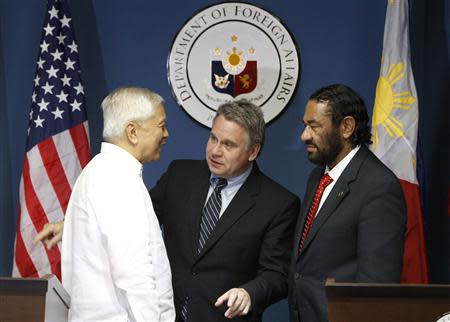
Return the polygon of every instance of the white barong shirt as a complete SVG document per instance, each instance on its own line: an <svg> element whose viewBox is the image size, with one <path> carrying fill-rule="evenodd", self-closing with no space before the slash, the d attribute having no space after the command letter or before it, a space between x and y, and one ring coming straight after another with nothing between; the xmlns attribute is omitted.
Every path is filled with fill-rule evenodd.
<svg viewBox="0 0 450 322"><path fill-rule="evenodd" d="M82 172L75 184L67 209L64 226L62 246L62 275L63 285L71 296L71 307L69 313L69 321L79 322L100 321L111 321L173 322L175 318L170 267L158 220L155 214L149 194L142 180L142 164L124 149L112 144L102 142L101 153L94 157Z"/></svg>

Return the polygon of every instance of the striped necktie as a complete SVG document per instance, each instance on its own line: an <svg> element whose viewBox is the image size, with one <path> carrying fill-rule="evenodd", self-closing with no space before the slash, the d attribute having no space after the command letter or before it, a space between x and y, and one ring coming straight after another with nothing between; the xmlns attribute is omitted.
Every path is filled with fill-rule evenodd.
<svg viewBox="0 0 450 322"><path fill-rule="evenodd" d="M222 189L228 185L227 180L223 178L217 178L216 184L214 190L210 196L203 210L202 217L200 225L200 229L198 251L200 253L214 229L219 219L222 204L222 200L221 193Z"/></svg>

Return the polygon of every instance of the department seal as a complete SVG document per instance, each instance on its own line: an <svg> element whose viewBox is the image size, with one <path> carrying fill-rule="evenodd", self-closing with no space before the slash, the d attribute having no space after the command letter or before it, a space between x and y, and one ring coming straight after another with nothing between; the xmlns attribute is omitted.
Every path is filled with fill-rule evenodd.
<svg viewBox="0 0 450 322"><path fill-rule="evenodd" d="M262 108L266 124L276 117L286 106L292 97L298 82L300 70L299 56L295 42L280 20L267 11L250 4L238 2L227 2L208 7L200 11L185 23L174 39L168 58L168 79L177 102L190 116L207 127L211 127L213 118L219 105L234 99L244 98Z"/></svg>

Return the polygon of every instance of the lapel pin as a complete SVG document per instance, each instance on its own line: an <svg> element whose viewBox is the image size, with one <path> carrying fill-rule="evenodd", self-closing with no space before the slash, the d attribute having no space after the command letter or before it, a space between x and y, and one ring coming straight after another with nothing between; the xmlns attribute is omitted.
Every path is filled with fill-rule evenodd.
<svg viewBox="0 0 450 322"><path fill-rule="evenodd" d="M342 192L341 190L337 195L338 198L341 198L344 194L343 190Z"/></svg>

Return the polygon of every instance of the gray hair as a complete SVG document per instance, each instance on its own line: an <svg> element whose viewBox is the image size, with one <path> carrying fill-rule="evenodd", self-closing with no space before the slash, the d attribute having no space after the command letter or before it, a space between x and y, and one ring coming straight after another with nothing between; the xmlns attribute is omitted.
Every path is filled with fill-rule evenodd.
<svg viewBox="0 0 450 322"><path fill-rule="evenodd" d="M234 101L222 104L218 109L214 121L218 116L222 115L226 120L235 122L246 129L249 137L248 148L252 147L257 144L263 147L265 135L265 125L264 116L261 108L244 99L240 100Z"/></svg>
<svg viewBox="0 0 450 322"><path fill-rule="evenodd" d="M127 122L134 121L140 124L154 115L156 107L157 107L164 102L163 98L159 95L147 89L138 87L121 87L110 93L103 101L101 105L103 112L104 125L103 132L103 138L107 141L113 141L119 138L123 135Z"/></svg>

